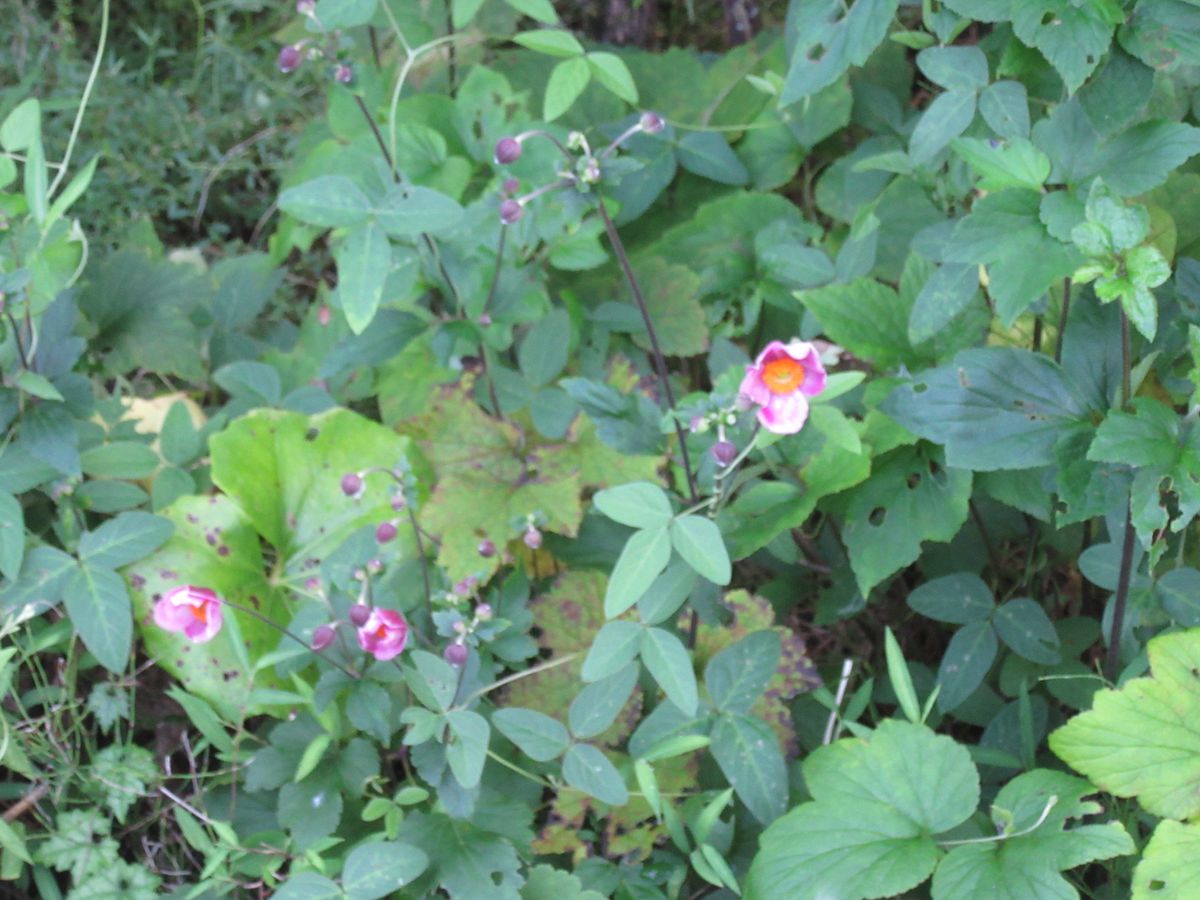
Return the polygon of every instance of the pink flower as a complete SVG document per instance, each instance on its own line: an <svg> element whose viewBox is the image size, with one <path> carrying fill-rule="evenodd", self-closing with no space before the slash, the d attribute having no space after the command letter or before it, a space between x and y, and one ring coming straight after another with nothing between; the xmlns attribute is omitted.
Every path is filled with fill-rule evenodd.
<svg viewBox="0 0 1200 900"><path fill-rule="evenodd" d="M222 602L213 590L189 585L172 588L155 603L153 617L156 624L167 631L183 633L193 643L204 643L216 636L223 624Z"/></svg>
<svg viewBox="0 0 1200 900"><path fill-rule="evenodd" d="M372 608L364 624L357 629L356 633L359 645L378 660L385 661L393 658L401 653L406 645L408 633L408 624L404 616L398 611L376 608Z"/></svg>
<svg viewBox="0 0 1200 900"><path fill-rule="evenodd" d="M754 364L746 367L746 373L739 390L741 394L759 407L757 415L760 423L769 431L779 434L793 434L801 429L808 416L809 398L823 392L826 382L826 373L815 348L808 342L793 340L786 344L780 341L771 341L758 356Z"/></svg>

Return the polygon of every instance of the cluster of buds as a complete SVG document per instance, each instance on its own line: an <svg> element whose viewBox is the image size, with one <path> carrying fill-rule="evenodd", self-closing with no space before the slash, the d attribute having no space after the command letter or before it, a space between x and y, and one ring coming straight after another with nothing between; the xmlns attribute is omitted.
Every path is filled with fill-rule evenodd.
<svg viewBox="0 0 1200 900"><path fill-rule="evenodd" d="M281 48L277 58L277 65L281 73L288 74L299 68L306 59L326 59L333 63L332 76L338 84L350 84L353 79L353 70L348 64L334 57L312 39L306 39ZM315 0L297 0L296 11L309 21L309 30L325 31L317 16Z"/></svg>
<svg viewBox="0 0 1200 900"><path fill-rule="evenodd" d="M453 629L455 636L454 641L446 646L443 652L443 658L451 665L457 668L465 664L469 656L469 651L467 645L468 638L476 632L480 626L492 620L495 614L492 606L484 601L475 606L471 621L460 619L454 622Z"/></svg>
<svg viewBox="0 0 1200 900"><path fill-rule="evenodd" d="M601 152L594 154L584 134L572 131L565 146L551 133L541 130L532 130L498 139L494 149L494 160L497 165L507 166L517 162L522 155L524 142L532 138L542 138L552 143L564 157L568 167L558 173L558 179L521 196L515 196L516 186L512 179L505 181L499 211L500 223L511 226L521 219L525 208L530 202L545 193L567 187L573 187L585 191L602 179L601 162L633 136L640 133L653 135L661 132L665 126L663 118L655 112L646 111L627 129Z"/></svg>

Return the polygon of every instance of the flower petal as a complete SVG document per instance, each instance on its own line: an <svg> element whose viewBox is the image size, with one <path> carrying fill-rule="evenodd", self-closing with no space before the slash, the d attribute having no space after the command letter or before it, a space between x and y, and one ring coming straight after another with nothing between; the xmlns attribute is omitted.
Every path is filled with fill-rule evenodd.
<svg viewBox="0 0 1200 900"><path fill-rule="evenodd" d="M747 366L746 373L739 388L739 393L754 403L761 406L769 402L771 393L762 380L760 370L753 366Z"/></svg>
<svg viewBox="0 0 1200 900"><path fill-rule="evenodd" d="M758 418L763 427L775 434L793 434L801 430L807 419L809 407L807 397L802 393L797 391L790 394L780 395L772 395L769 403L761 407L758 413Z"/></svg>

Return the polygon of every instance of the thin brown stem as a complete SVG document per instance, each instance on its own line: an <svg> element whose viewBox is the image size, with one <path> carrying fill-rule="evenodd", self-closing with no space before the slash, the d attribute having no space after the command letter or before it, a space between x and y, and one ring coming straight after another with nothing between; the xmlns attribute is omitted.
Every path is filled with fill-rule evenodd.
<svg viewBox="0 0 1200 900"><path fill-rule="evenodd" d="M1056 338L1054 358L1056 363L1061 363L1064 338L1069 316L1071 293L1071 278L1064 279L1063 294Z"/></svg>
<svg viewBox="0 0 1200 900"><path fill-rule="evenodd" d="M246 614L273 628L297 643L319 656L352 679L358 679L360 676L352 670L342 665L322 651L313 648L309 642L303 639L290 630L252 608L221 598L222 604Z"/></svg>
<svg viewBox="0 0 1200 900"><path fill-rule="evenodd" d="M433 613L432 606L432 596L431 585L428 568L428 561L425 554L422 532L417 522L415 513L410 505L406 504L405 508L413 530L422 577L423 583L425 608L431 622Z"/></svg>
<svg viewBox="0 0 1200 900"><path fill-rule="evenodd" d="M651 344L653 359L658 377L663 386L664 393L678 440L691 503L697 503L699 495L695 477L691 467L685 432L675 412L675 401L669 378L665 359L645 299L617 230L604 204L602 197L598 197L597 205L608 236L642 317Z"/></svg>

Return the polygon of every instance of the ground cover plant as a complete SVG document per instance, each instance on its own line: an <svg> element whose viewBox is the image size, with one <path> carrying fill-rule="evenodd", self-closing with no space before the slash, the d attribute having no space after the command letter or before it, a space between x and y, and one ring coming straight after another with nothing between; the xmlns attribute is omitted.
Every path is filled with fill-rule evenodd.
<svg viewBox="0 0 1200 900"><path fill-rule="evenodd" d="M1200 886L1200 493L1200 126L1200 7L1184 0L793 0L787 4L469 0L46 4L22 3L0 59L0 636L0 885L16 897L543 898L1194 898Z"/></svg>

